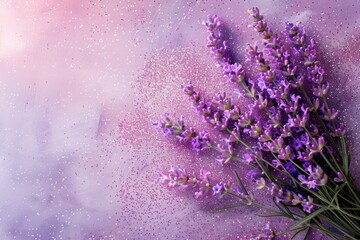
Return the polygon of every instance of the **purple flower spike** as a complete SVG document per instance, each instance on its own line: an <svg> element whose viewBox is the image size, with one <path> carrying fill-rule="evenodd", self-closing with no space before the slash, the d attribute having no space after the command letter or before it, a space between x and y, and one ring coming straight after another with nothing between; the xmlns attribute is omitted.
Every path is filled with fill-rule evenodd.
<svg viewBox="0 0 360 240"><path fill-rule="evenodd" d="M324 186L328 182L328 178L327 174L323 172L322 168L320 166L316 166L315 168L311 165L309 165L306 170L309 174L308 178L304 175L299 175L298 178L301 183L301 184L308 185L306 186L310 189L315 189L317 185L318 186Z"/></svg>
<svg viewBox="0 0 360 240"><path fill-rule="evenodd" d="M210 34L208 38L208 42L207 46L210 48L211 54L217 62L217 66L221 67L225 65L223 64L228 64L230 60L227 53L228 47L226 41L222 40L221 23L220 19L215 15L210 15L209 14L208 19L204 24L207 28L207 29Z"/></svg>
<svg viewBox="0 0 360 240"><path fill-rule="evenodd" d="M199 132L199 137L204 143L208 143L210 140L208 132L205 130Z"/></svg>
<svg viewBox="0 0 360 240"><path fill-rule="evenodd" d="M202 146L199 140L200 139L194 138L193 138L191 143L194 151L199 152L201 150Z"/></svg>
<svg viewBox="0 0 360 240"><path fill-rule="evenodd" d="M272 164L277 168L283 167L282 166L281 160L278 160L274 159L273 161L272 159Z"/></svg>
<svg viewBox="0 0 360 240"><path fill-rule="evenodd" d="M204 130L197 133L194 128L185 126L182 116L177 123L173 123L169 117L169 114L164 114L164 120L160 121L156 121L152 124L164 132L165 136L174 136L181 142L186 142L190 141L192 146L193 151L199 152L207 148L210 142L209 134Z"/></svg>
<svg viewBox="0 0 360 240"><path fill-rule="evenodd" d="M262 171L260 170L262 169L257 168L255 169L253 169L249 171L247 175L251 180L255 182L260 179L263 175Z"/></svg>
<svg viewBox="0 0 360 240"><path fill-rule="evenodd" d="M245 78L245 73L243 69L241 64L237 63L233 63L235 64L224 64L223 68L223 72L226 77L227 77L228 81L233 82L240 83L244 82Z"/></svg>
<svg viewBox="0 0 360 240"><path fill-rule="evenodd" d="M216 15L209 15L208 17L208 21L203 23L207 28L209 32L215 32L221 24L220 18Z"/></svg>
<svg viewBox="0 0 360 240"><path fill-rule="evenodd" d="M293 163L289 161L290 162L286 162L285 166L286 170L290 172L292 175L296 175L298 172L296 167Z"/></svg>
<svg viewBox="0 0 360 240"><path fill-rule="evenodd" d="M264 16L260 15L260 12L258 8L255 7L250 9L249 8L248 13L254 20L255 21L257 22L263 19L263 17Z"/></svg>
<svg viewBox="0 0 360 240"><path fill-rule="evenodd" d="M317 153L322 152L323 149L325 145L325 140L323 136L320 136L313 144L307 143L307 147L309 148L311 153Z"/></svg>
<svg viewBox="0 0 360 240"><path fill-rule="evenodd" d="M225 191L225 190L222 184L219 183L217 184L215 186L214 185L212 189L213 191L213 195L216 196L221 196Z"/></svg>
<svg viewBox="0 0 360 240"><path fill-rule="evenodd" d="M158 181L166 185L171 189L175 188L183 191L187 189L195 189L194 196L195 194L196 199L200 199L204 197L212 187L211 183L209 178L210 172L203 168L200 169L199 174L190 174L184 169L177 165L173 165L170 169L167 174L161 174Z"/></svg>
<svg viewBox="0 0 360 240"><path fill-rule="evenodd" d="M322 110L324 114L323 117L323 119L327 121L331 121L335 119L337 116L339 112L335 109L327 109L326 111L324 107L322 107Z"/></svg>
<svg viewBox="0 0 360 240"><path fill-rule="evenodd" d="M327 95L329 88L329 84L327 83L325 84L319 85L317 88L315 85L313 92L314 96L319 97L325 97L323 96Z"/></svg>
<svg viewBox="0 0 360 240"><path fill-rule="evenodd" d="M242 160L243 158L243 162L247 164L250 164L255 162L255 157L253 153L249 152L248 152L244 154Z"/></svg>
<svg viewBox="0 0 360 240"><path fill-rule="evenodd" d="M275 239L275 235L274 231L270 228L270 226L268 222L263 230L263 233L258 235L254 240L270 240Z"/></svg>
<svg viewBox="0 0 360 240"><path fill-rule="evenodd" d="M250 126L253 120L253 117L251 113L247 112L245 112L245 114L244 112L238 121L239 125L239 126L243 127L247 127Z"/></svg>
<svg viewBox="0 0 360 240"><path fill-rule="evenodd" d="M308 196L306 201L303 201L301 205L302 205L304 211L308 213L311 213L314 207L313 202L313 198L310 196Z"/></svg>
<svg viewBox="0 0 360 240"><path fill-rule="evenodd" d="M188 174L185 169L180 168L178 165L175 165L171 167L167 175L165 174L161 174L159 181L164 184L166 184L171 188L177 188L175 187L182 189L182 190L188 187L189 185L190 176Z"/></svg>
<svg viewBox="0 0 360 240"><path fill-rule="evenodd" d="M279 159L288 160L293 159L294 155L290 146L286 146L286 147L279 150L279 156L278 154Z"/></svg>
<svg viewBox="0 0 360 240"><path fill-rule="evenodd" d="M345 180L345 178L342 173L338 172L337 175L338 176L334 178L334 181L337 182L344 182Z"/></svg>

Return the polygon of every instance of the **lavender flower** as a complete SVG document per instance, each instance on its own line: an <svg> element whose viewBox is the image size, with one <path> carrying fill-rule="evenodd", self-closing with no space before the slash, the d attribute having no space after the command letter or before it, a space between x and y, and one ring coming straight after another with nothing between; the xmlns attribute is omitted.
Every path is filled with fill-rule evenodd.
<svg viewBox="0 0 360 240"><path fill-rule="evenodd" d="M190 177L186 171L185 169L181 169L178 165L175 165L171 167L167 175L165 174L161 174L159 181L164 184L166 184L171 188L180 187L178 188L184 189L188 187L190 182Z"/></svg>
<svg viewBox="0 0 360 240"><path fill-rule="evenodd" d="M286 23L284 36L279 36L273 32L265 19L257 8L252 8L248 12L252 21L251 27L258 33L262 40L262 46L256 43L246 47L246 64L252 64L256 76L249 77L242 64L234 60L222 31L222 23L218 16L210 15L204 24L209 34L207 45L216 64L221 70L226 80L241 88L233 90L240 96L249 98L252 102L245 110L236 105L226 93L217 94L208 100L195 90L190 81L183 88L184 93L189 96L195 111L199 113L203 120L222 133L223 138L213 145L206 130L198 132L193 128L185 126L182 118L174 124L166 113L163 120L153 123L169 137L173 136L181 142L187 142L196 153L208 147L218 153L216 159L222 166L234 159L234 164L228 165L233 170L238 183L233 190L232 184L211 183L208 177L209 172L201 170L199 175L189 175L185 170L178 167L172 167L168 174L161 175L161 182L166 183L168 187L186 189L190 186L196 188L195 193L196 198L203 197L211 190L213 196L221 196L230 195L243 203L269 209L256 202L253 194L247 191L236 170L240 164L251 167L246 176L255 182L257 190L268 189L278 209L277 215L289 218L296 222L289 230L303 230L315 228L334 238L345 237L352 239L360 238L360 231L357 227L360 219L360 195L354 184L349 171L349 156L344 136L344 125L338 122L339 111L330 107L327 100L331 85L326 81L325 72L318 59L315 41L307 36L301 24ZM323 218L336 227L341 234L331 232L324 228L319 220ZM259 236L271 239L274 235L268 226L267 234Z"/></svg>
<svg viewBox="0 0 360 240"><path fill-rule="evenodd" d="M281 202L287 205L295 206L300 205L301 205L304 211L308 213L312 212L314 208L313 202L313 198L311 196L307 196L307 198L303 198L302 194L297 194L293 191L287 189L279 188L276 184L272 183L270 190L271 195L275 197L276 202L280 203Z"/></svg>
<svg viewBox="0 0 360 240"><path fill-rule="evenodd" d="M322 168L320 166L316 166L315 168L312 166L310 166L306 169L309 174L308 178L304 175L303 174L298 176L298 178L301 183L302 184L306 184L309 189L315 189L317 185L318 186L322 186L327 184L328 178L327 174L323 172Z"/></svg>
<svg viewBox="0 0 360 240"><path fill-rule="evenodd" d="M345 180L345 178L343 174L339 172L337 173L337 177L334 178L334 181L337 182L344 182Z"/></svg>
<svg viewBox="0 0 360 240"><path fill-rule="evenodd" d="M197 190L193 193L197 199L204 197L211 187L210 179L209 178L210 172L204 169L205 168L200 169L199 174L189 174L186 170L182 168L177 165L173 165L170 169L167 174L161 174L159 178L159 182L165 184L172 189L176 188L182 190L192 187L192 188Z"/></svg>
<svg viewBox="0 0 360 240"><path fill-rule="evenodd" d="M163 115L164 120L156 121L153 122L153 125L164 132L165 136L169 137L174 136L181 142L186 142L191 141L192 148L195 152L199 152L209 146L210 140L208 132L205 130L198 132L196 132L194 128L190 127L186 127L184 123L182 115L177 123L173 123L168 114Z"/></svg>
<svg viewBox="0 0 360 240"><path fill-rule="evenodd" d="M263 233L258 235L257 237L252 240L271 240L275 238L275 236L274 231L270 228L270 224L268 222L263 230Z"/></svg>
<svg viewBox="0 0 360 240"><path fill-rule="evenodd" d="M208 38L208 42L207 46L211 49L211 52L214 57L217 61L217 66L222 66L227 63L229 63L229 58L227 55L227 48L228 50L227 42L222 40L222 31L220 27L221 23L221 22L218 16L214 15L209 15L208 17L208 21L203 23L207 28L207 29L210 34Z"/></svg>
<svg viewBox="0 0 360 240"><path fill-rule="evenodd" d="M298 173L298 171L295 165L290 161L289 161L287 162L286 162L284 166L285 166L286 170L293 175L297 175Z"/></svg>
<svg viewBox="0 0 360 240"><path fill-rule="evenodd" d="M313 202L313 198L310 196L308 196L306 200L304 200L301 204L303 208L304 211L308 213L311 213L314 207Z"/></svg>
<svg viewBox="0 0 360 240"><path fill-rule="evenodd" d="M213 195L217 196L221 196L225 191L225 189L222 184L218 183L219 184L214 185L212 189L213 191Z"/></svg>

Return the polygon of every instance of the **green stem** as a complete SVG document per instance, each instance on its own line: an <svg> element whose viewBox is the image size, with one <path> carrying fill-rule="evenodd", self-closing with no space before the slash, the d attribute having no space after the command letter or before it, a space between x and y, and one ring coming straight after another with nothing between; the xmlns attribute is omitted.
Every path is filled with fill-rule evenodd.
<svg viewBox="0 0 360 240"><path fill-rule="evenodd" d="M305 229L309 227L307 226L303 226L292 230L289 229L275 234L275 237L277 237L285 234L288 233L298 230Z"/></svg>
<svg viewBox="0 0 360 240"><path fill-rule="evenodd" d="M352 194L355 198L359 206L360 206L360 201L359 197L360 193L358 192L356 192L354 185L348 181L346 181L347 185L348 185L348 189L350 190Z"/></svg>
<svg viewBox="0 0 360 240"><path fill-rule="evenodd" d="M272 154L281 165L282 168L284 169L288 176L290 176L290 177L294 183L296 189L298 186L298 185L294 176L292 176L292 174L288 172L288 171L283 165L280 159L272 152L271 152Z"/></svg>
<svg viewBox="0 0 360 240"><path fill-rule="evenodd" d="M251 205L256 206L263 209L271 212L277 214L282 214L280 215L285 216L284 214L268 207L258 203L252 200L251 203ZM238 198L244 201L249 201L249 200L243 197L229 191L227 191L226 194L227 194L234 197Z"/></svg>

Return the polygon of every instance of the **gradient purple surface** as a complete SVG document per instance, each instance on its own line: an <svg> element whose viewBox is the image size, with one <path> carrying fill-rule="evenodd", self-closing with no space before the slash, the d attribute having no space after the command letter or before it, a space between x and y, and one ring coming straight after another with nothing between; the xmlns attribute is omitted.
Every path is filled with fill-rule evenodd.
<svg viewBox="0 0 360 240"><path fill-rule="evenodd" d="M207 15L215 13L222 17L229 30L232 47L241 62L245 45L258 38L247 26L249 22L246 10L254 5L253 1L207 1L203 3L195 1L72 1L49 0L45 1L4 1L0 2L0 111L0 190L0 239L249 239L256 236L268 221L275 230L282 230L291 223L280 219L262 219L253 215L256 209L244 209L226 213L209 211L212 201L200 202L191 197L168 191L156 182L157 174L172 163L187 164L191 163L194 169L207 165L215 175L226 175L210 156L197 155L167 139L153 129L150 123L166 111L177 117L182 113L189 122L200 128L205 126L190 108L190 104L178 86L188 80L208 95L224 90L231 94L233 90L223 80L221 73L214 65L205 46L207 34L201 23ZM347 126L354 157L352 167L356 177L360 176L360 162L357 144L360 139L358 121L360 105L360 73L359 69L360 51L360 4L355 1L303 1L299 3L280 1L260 1L256 3L275 30L282 30L286 21L301 21L316 40L331 87L332 105L338 107ZM320 235L314 234L313 239L321 239Z"/></svg>

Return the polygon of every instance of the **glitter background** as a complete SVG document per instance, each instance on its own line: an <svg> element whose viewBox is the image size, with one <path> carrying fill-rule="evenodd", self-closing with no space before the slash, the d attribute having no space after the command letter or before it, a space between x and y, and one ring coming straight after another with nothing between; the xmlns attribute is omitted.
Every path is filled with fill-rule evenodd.
<svg viewBox="0 0 360 240"><path fill-rule="evenodd" d="M274 229L281 230L290 223L280 219L262 219L253 215L256 209L243 209L227 213L210 211L213 201L199 202L193 198L168 191L156 183L157 174L172 163L191 164L196 168L205 165L216 175L227 176L210 156L199 156L167 139L153 129L150 122L166 111L177 117L182 113L189 122L198 128L205 126L191 109L188 101L178 86L191 78L194 85L209 95L219 91L232 92L213 63L205 46L207 34L201 23L208 14L215 13L222 17L228 28L232 47L241 62L245 45L258 39L252 30L246 27L249 23L246 10L254 5L249 1L138 1L2 0L0 4L0 127L0 239L11 239L249 239L256 236L269 220ZM294 1L277 0L273 1L258 1L257 5L275 30L282 30L286 21L303 21L310 35L317 39L319 52L331 86L332 105L339 108L348 127L354 156L360 155L356 144L360 140L357 117L360 106L359 81L360 35L360 3L353 1L303 1L297 5ZM360 172L360 160L355 158L351 168L357 177ZM314 235L313 239L326 239Z"/></svg>

